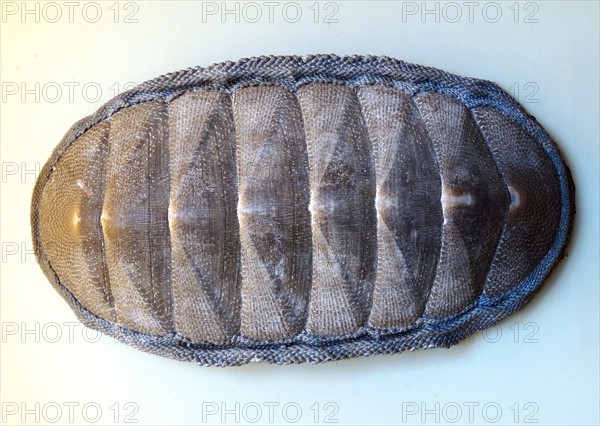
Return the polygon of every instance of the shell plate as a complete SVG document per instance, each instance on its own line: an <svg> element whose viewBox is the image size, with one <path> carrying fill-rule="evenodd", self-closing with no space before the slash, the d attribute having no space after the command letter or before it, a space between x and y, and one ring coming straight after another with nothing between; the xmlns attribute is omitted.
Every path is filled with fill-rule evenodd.
<svg viewBox="0 0 600 426"><path fill-rule="evenodd" d="M303 57L259 57L181 71L154 79L116 97L91 116L74 124L41 172L31 201L34 248L43 270L83 323L146 351L207 365L237 365L253 361L283 363L331 361L355 356L451 345L521 308L535 293L564 253L574 217L574 189L570 175L553 142L532 117L495 83L462 77L384 57L318 55Z"/></svg>

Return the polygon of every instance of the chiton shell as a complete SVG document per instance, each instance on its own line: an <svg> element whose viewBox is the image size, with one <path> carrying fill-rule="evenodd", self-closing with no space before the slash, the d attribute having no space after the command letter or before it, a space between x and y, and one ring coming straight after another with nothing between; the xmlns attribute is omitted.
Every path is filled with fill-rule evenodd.
<svg viewBox="0 0 600 426"><path fill-rule="evenodd" d="M208 365L237 365L253 361L281 363L318 362L419 348L446 347L520 309L535 293L565 252L574 214L574 189L569 172L552 141L538 123L497 85L383 57L317 55L304 57L261 57L184 70L154 79L116 97L91 116L76 123L55 150L38 179L32 202L32 228L36 255L46 275L84 324L146 351Z"/></svg>

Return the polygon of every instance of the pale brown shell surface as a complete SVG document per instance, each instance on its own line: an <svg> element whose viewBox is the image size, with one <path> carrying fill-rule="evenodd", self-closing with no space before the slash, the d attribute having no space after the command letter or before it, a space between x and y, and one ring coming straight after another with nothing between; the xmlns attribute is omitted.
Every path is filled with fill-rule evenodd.
<svg viewBox="0 0 600 426"><path fill-rule="evenodd" d="M46 273L85 323L148 351L204 364L233 365L255 360L278 362L321 361L422 347L447 346L519 309L533 294L562 255L573 217L573 189L567 169L544 131L493 83L467 79L385 58L318 56L259 58L167 75L122 95L72 128L41 174L31 207L36 252Z"/></svg>

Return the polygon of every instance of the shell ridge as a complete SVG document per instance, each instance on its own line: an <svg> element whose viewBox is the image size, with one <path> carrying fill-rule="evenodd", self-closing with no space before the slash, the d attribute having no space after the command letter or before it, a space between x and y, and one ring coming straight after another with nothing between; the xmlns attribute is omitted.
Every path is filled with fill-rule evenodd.
<svg viewBox="0 0 600 426"><path fill-rule="evenodd" d="M101 271L105 288L105 293L107 296L107 300L110 304L115 318L116 318L116 306L114 296L112 291L111 284L107 262L108 261L107 256L102 222L100 216L104 200L106 189L106 175L107 169L105 161L102 161L101 183L102 189L100 192L102 199L99 203L100 211L97 218L97 224L99 232L99 242L101 257ZM107 159L110 155L109 133L110 134L111 123L108 121L104 137L107 149L106 155Z"/></svg>
<svg viewBox="0 0 600 426"><path fill-rule="evenodd" d="M170 197L169 148L168 106L162 101L158 110L152 117L152 124L149 129L149 139L156 142L149 145L148 154L148 169L147 188L149 201L147 205L148 209L149 224L148 228L149 236L149 246L151 266L150 271L150 280L152 291L153 306L157 308L165 329L174 328L172 313L173 301L171 275L171 243L170 228L168 224L168 206ZM155 208L158 203L160 209ZM159 134L153 137L154 132Z"/></svg>

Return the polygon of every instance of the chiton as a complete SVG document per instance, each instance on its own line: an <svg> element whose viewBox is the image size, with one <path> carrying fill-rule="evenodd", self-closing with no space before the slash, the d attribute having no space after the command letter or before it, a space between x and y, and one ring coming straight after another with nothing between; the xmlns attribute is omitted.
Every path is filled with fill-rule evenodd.
<svg viewBox="0 0 600 426"><path fill-rule="evenodd" d="M40 173L33 196L31 218L35 251L43 271L84 324L146 351L207 365L240 365L254 360L278 363L319 362L420 348L447 347L513 313L529 301L564 254L574 215L574 188L568 170L555 145L541 126L496 84L383 57L317 55L302 57L261 57L184 70L154 79L114 98L92 115L73 125Z"/></svg>

